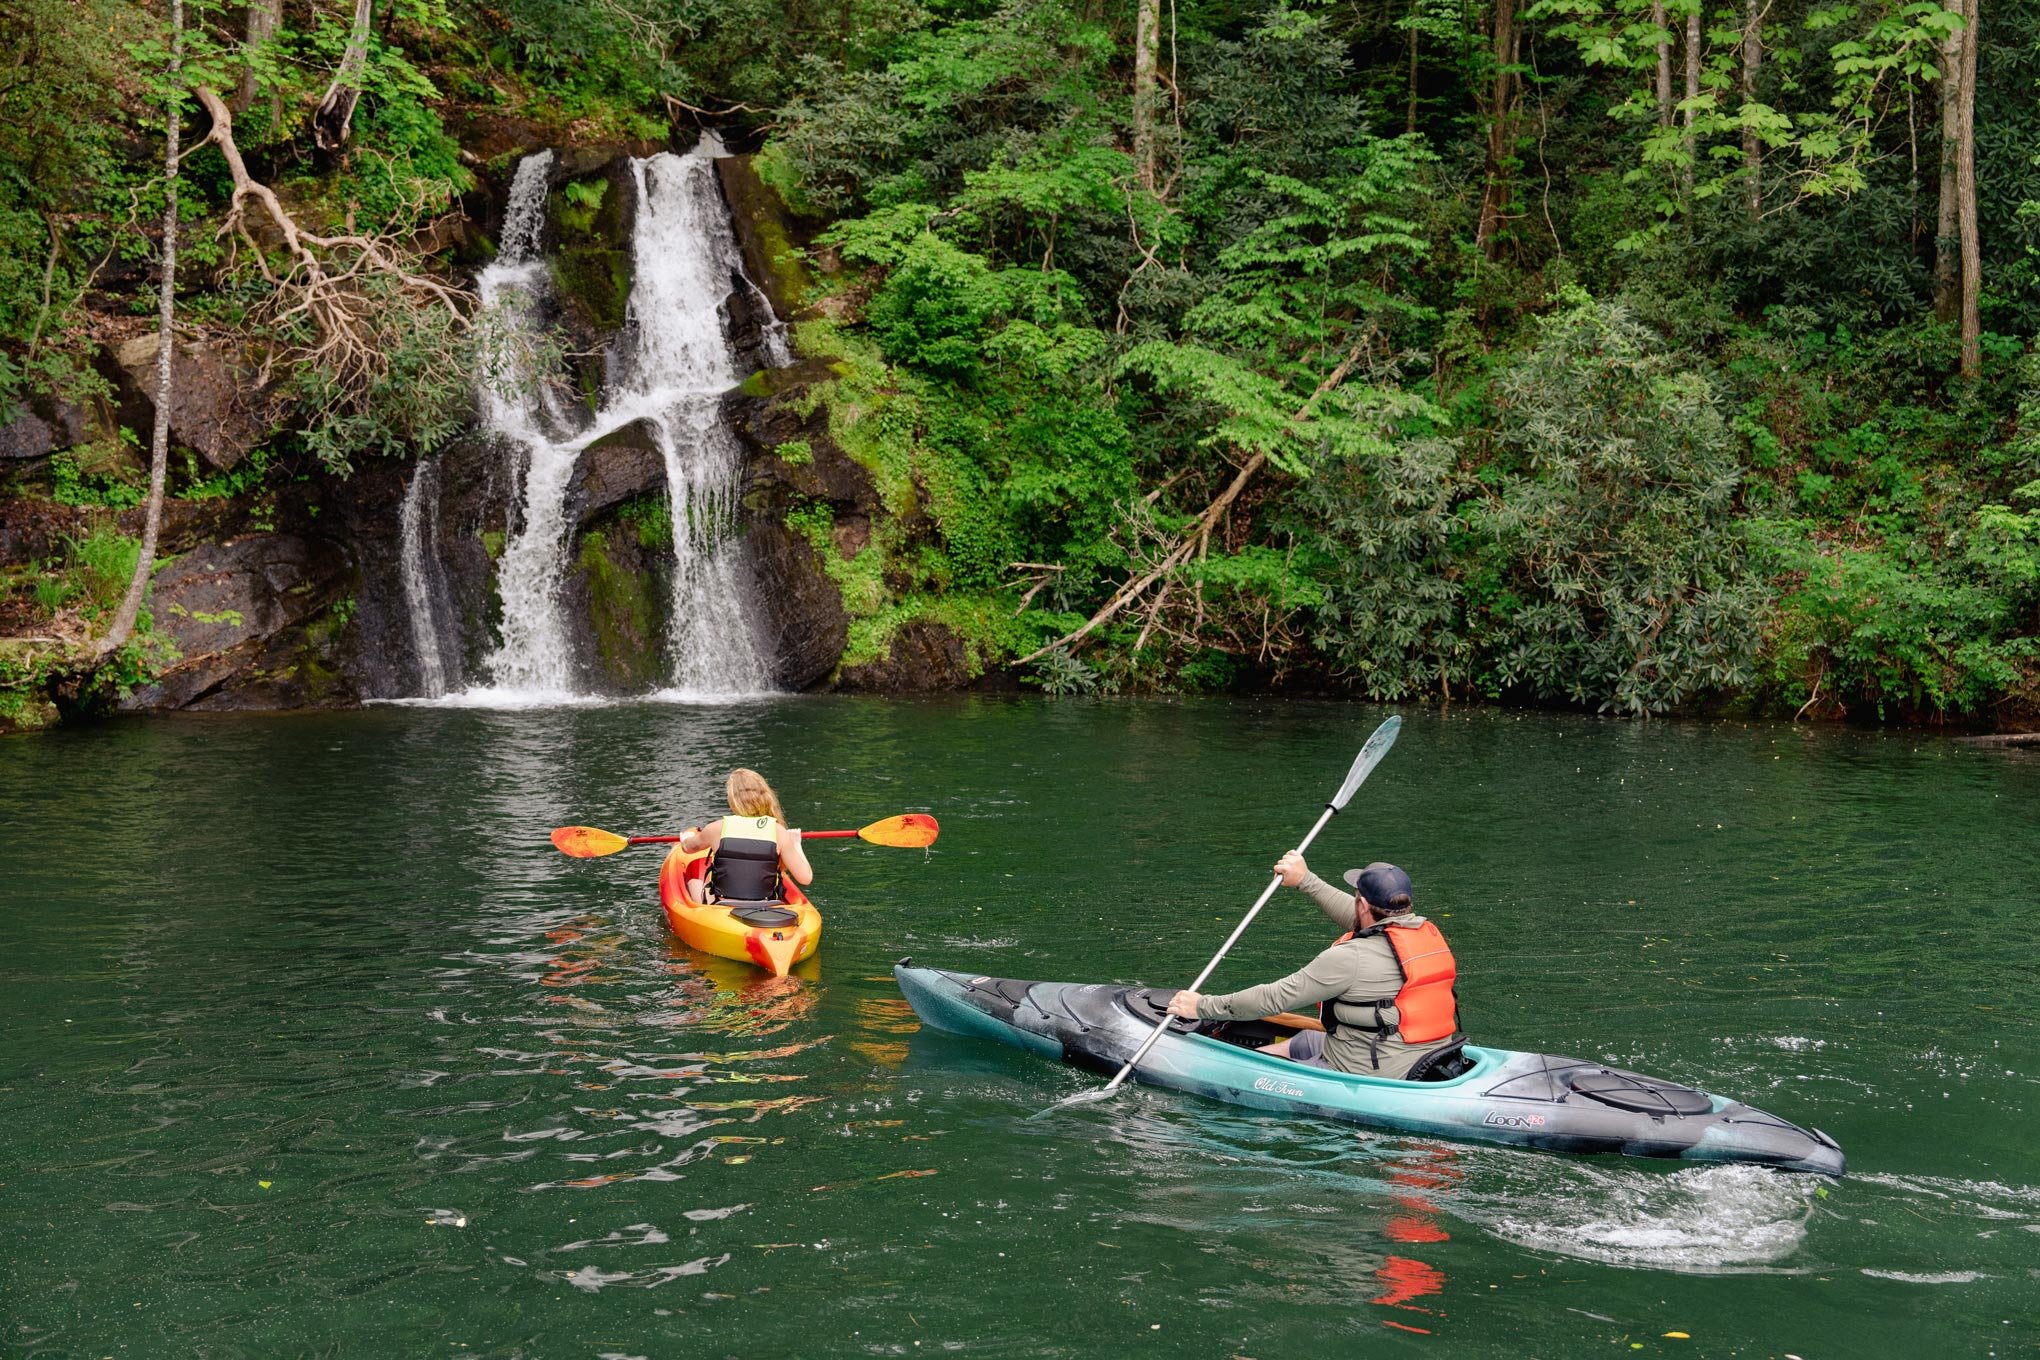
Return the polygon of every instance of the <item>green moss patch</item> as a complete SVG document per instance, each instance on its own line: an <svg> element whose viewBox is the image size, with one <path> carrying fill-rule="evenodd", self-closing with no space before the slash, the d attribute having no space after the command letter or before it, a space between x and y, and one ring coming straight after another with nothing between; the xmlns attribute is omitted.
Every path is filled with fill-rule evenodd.
<svg viewBox="0 0 2040 1360"><path fill-rule="evenodd" d="M634 277L634 264L628 251L591 246L570 248L559 253L552 260L552 274L558 295L594 325L605 330L618 330L624 323Z"/></svg>
<svg viewBox="0 0 2040 1360"><path fill-rule="evenodd" d="M584 534L575 565L587 588L591 622L603 671L629 689L649 688L659 680L662 664L657 632L657 614L648 578L619 561L604 532Z"/></svg>

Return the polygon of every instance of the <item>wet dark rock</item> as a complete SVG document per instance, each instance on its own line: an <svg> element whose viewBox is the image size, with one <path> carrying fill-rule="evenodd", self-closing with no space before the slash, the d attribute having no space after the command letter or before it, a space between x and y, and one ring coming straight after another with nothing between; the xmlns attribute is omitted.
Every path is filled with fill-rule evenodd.
<svg viewBox="0 0 2040 1360"><path fill-rule="evenodd" d="M964 644L949 627L933 620L915 620L902 625L890 638L886 656L875 661L841 668L837 684L845 690L893 693L922 693L968 688L974 680Z"/></svg>
<svg viewBox="0 0 2040 1360"><path fill-rule="evenodd" d="M123 707L230 709L292 707L351 702L355 693L340 671L339 640L352 609L340 603L355 573L348 553L335 542L283 534L258 534L220 544L205 544L170 562L156 574L150 605L158 632L169 636L183 655L156 682L136 691ZM322 627L293 627L315 619Z"/></svg>
<svg viewBox="0 0 2040 1360"><path fill-rule="evenodd" d="M170 432L173 442L196 451L214 470L228 471L262 440L266 431L254 402L259 376L256 366L201 341L181 341L173 348ZM153 426L158 336L152 332L121 343L111 354L120 395L119 421L145 438Z"/></svg>
<svg viewBox="0 0 2040 1360"><path fill-rule="evenodd" d="M807 540L790 532L782 520L766 516L751 516L747 523L747 538L759 615L760 639L773 659L775 684L798 691L814 688L830 680L847 640L849 621L839 590L827 575L822 557Z"/></svg>
<svg viewBox="0 0 2040 1360"><path fill-rule="evenodd" d="M776 659L778 684L804 690L826 682L834 673L848 638L849 616L823 550L787 526L789 512L825 505L838 531L828 549L846 561L864 546L873 517L883 513L876 486L868 471L844 453L829 434L825 411L800 416L793 401L812 385L835 376L826 364L811 362L761 373L724 400L724 416L748 449L740 501L764 632ZM800 450L790 462L779 450Z"/></svg>
<svg viewBox="0 0 2040 1360"><path fill-rule="evenodd" d="M510 470L510 455L488 438L476 436L458 441L438 455L438 569L449 592L448 604L462 643L458 671L471 677L480 674L482 660L493 648L500 621L500 604L494 580L513 512L514 479Z"/></svg>
<svg viewBox="0 0 2040 1360"><path fill-rule="evenodd" d="M731 291L726 295L722 309L731 346L743 367L754 369L766 367L773 361L767 342L768 328L777 323L764 296L748 283L742 275L733 272L730 279Z"/></svg>
<svg viewBox="0 0 2040 1360"><path fill-rule="evenodd" d="M573 496L577 504L575 521L583 526L632 497L666 490L665 458L656 441L656 432L648 421L639 420L626 425L590 444L582 453L573 474Z"/></svg>

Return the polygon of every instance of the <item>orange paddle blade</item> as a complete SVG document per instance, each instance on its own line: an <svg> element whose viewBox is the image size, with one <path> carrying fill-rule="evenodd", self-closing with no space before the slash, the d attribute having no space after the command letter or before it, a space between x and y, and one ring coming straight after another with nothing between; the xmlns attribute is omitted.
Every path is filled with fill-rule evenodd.
<svg viewBox="0 0 2040 1360"><path fill-rule="evenodd" d="M553 845L567 855L580 858L591 858L607 856L626 848L629 843L625 837L597 828L582 826L572 826L553 829L550 839Z"/></svg>
<svg viewBox="0 0 2040 1360"><path fill-rule="evenodd" d="M867 842L895 848L922 848L934 843L939 833L939 827L936 819L929 814L909 813L882 820L861 828L858 833L859 837Z"/></svg>

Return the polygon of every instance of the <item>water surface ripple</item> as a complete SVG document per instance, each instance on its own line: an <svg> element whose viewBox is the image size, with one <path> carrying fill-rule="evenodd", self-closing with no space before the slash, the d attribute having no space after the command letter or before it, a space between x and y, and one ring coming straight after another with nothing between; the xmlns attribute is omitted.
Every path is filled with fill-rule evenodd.
<svg viewBox="0 0 2040 1360"><path fill-rule="evenodd" d="M1916 735L1410 710L1401 743L1311 857L1325 871L1383 856L1404 863L1460 953L1468 1022L1482 1041L1607 1059L1728 1093L1834 1133L1851 1155L1849 1179L1530 1154L1285 1122L1148 1089L1030 1119L1096 1077L920 1028L888 977L894 957L1016 976L1181 983L1225 934L1383 712L1322 703L786 699L717 707L629 704L518 712L385 708L347 715L128 722L0 744L0 1081L9 1154L0 1165L0 1355L565 1356L1327 1354L2033 1355L2040 1346L2040 1164L2034 911L2040 759ZM664 932L650 851L573 863L545 846L556 823L665 831L712 813L722 773L740 761L769 771L799 824L851 826L912 807L936 811L944 836L930 854L830 843L815 853L828 934L821 954L783 981L691 952ZM1300 963L1327 933L1308 903L1286 894L1246 938L1217 981L1242 986Z"/></svg>

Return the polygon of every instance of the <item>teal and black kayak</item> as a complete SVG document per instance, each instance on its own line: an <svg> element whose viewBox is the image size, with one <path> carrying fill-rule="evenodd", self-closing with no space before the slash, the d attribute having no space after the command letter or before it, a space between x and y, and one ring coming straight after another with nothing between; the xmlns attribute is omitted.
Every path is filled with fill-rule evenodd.
<svg viewBox="0 0 2040 1360"><path fill-rule="evenodd" d="M1266 1021L1204 1022L1187 1031L1179 1020L1152 1048L1134 1075L1142 1082L1282 1114L1333 1119L1398 1133L1508 1144L1566 1153L1608 1153L1713 1163L1742 1162L1840 1176L1846 1167L1840 1146L1818 1129L1805 1129L1750 1106L1681 1085L1583 1060L1467 1045L1444 1079L1408 1081L1347 1074L1258 1053L1257 1049L1294 1031ZM1163 1019L1172 990L1005 979L918 967L902 959L893 972L908 1001L925 1024L960 1035L991 1039L1103 1073L1116 1072Z"/></svg>

